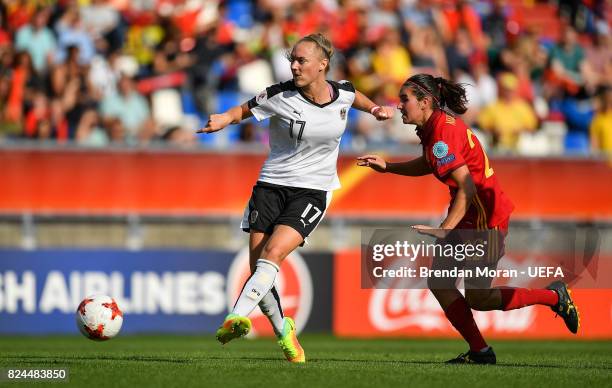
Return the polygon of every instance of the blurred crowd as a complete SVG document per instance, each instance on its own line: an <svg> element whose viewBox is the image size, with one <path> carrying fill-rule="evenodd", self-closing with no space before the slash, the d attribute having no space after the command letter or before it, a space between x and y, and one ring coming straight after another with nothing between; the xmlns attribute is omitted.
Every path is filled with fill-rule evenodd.
<svg viewBox="0 0 612 388"><path fill-rule="evenodd" d="M65 0L53 1L3 0L0 10L0 141L26 138L55 143L74 143L86 146L171 144L186 147L268 143L265 124L249 121L216 134L197 137L193 134L208 115L244 102L270 84L292 78L285 51L300 37L313 32L324 32L336 47L329 79L347 79L379 104L396 104L399 87L411 74L424 72L449 78L466 85L470 107L464 118L491 150L529 155L612 153L612 0L537 1L533 0L324 0L314 1L292 0ZM419 144L414 132L401 123L399 118L380 124L367 115L352 111L342 147L357 150L374 147L400 148L407 144Z"/></svg>

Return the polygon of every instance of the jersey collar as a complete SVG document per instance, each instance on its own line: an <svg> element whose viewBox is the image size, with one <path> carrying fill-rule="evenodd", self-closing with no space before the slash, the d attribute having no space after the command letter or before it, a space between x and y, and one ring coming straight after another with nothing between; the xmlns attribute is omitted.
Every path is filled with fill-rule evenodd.
<svg viewBox="0 0 612 388"><path fill-rule="evenodd" d="M314 105L320 108L327 107L325 106L329 105L337 100L339 96L339 91L336 85L328 80L325 81L332 87L333 93L332 99L328 102L324 104L319 104L313 101L305 95L299 87L296 87L299 93L305 100Z"/></svg>
<svg viewBox="0 0 612 388"><path fill-rule="evenodd" d="M421 144L427 144L428 141L433 131L444 112L438 109L435 109L432 114L427 121L422 127L417 127L417 134L421 141Z"/></svg>

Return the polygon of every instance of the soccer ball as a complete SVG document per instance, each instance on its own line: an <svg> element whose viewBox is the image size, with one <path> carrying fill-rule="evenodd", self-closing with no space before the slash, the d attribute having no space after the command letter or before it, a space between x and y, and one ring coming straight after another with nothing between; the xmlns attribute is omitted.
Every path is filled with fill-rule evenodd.
<svg viewBox="0 0 612 388"><path fill-rule="evenodd" d="M95 341L102 341L110 339L116 336L119 332L122 326L123 320L123 314L114 299L109 296L101 295L95 295L85 298L79 305L76 312L76 322L80 332L86 337Z"/></svg>

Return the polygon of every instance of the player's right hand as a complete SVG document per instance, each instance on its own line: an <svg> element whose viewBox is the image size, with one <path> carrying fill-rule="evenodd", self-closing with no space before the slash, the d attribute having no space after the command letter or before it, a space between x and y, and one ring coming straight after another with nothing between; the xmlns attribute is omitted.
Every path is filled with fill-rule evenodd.
<svg viewBox="0 0 612 388"><path fill-rule="evenodd" d="M386 172L387 164L385 160L379 156L375 155L367 155L363 156L357 157L357 165L360 166L369 167L378 172L382 173Z"/></svg>
<svg viewBox="0 0 612 388"><path fill-rule="evenodd" d="M197 130L196 133L212 133L220 130L224 128L231 123L231 117L224 113L220 114L211 114L207 123L206 126Z"/></svg>

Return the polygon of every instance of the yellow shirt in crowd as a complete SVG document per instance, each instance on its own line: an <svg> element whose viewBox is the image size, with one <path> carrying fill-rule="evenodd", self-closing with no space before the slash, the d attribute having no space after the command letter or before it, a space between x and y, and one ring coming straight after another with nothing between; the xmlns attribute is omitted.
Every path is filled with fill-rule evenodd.
<svg viewBox="0 0 612 388"><path fill-rule="evenodd" d="M529 132L535 130L537 125L537 118L535 114L528 103L520 99L516 99L512 101L505 101L499 100L492 104L487 106L480 114L478 120L480 126L483 130L497 134L498 138L498 145L503 148L515 150L520 132Z"/></svg>
<svg viewBox="0 0 612 388"><path fill-rule="evenodd" d="M590 126L590 134L592 141L592 143L597 144L597 149L612 155L612 110L607 110L609 111L597 113Z"/></svg>

